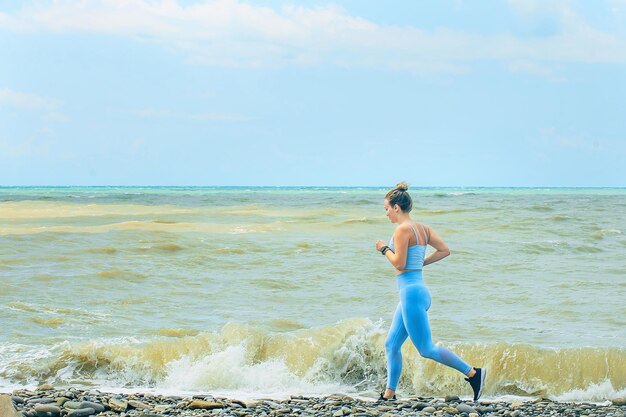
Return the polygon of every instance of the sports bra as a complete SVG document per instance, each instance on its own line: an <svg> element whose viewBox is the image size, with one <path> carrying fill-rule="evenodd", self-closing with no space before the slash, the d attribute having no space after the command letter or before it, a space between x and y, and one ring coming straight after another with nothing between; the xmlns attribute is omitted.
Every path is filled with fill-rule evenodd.
<svg viewBox="0 0 626 417"><path fill-rule="evenodd" d="M428 235L423 225L419 225L421 228L424 235L425 245L420 245L418 235L416 230L411 223L407 223L412 229L415 235L416 240L417 244L412 246L408 246L408 250L407 255L406 264L404 268L406 270L421 270L423 267L427 244L428 244ZM389 247L393 252L395 252L393 240L393 235L390 240Z"/></svg>

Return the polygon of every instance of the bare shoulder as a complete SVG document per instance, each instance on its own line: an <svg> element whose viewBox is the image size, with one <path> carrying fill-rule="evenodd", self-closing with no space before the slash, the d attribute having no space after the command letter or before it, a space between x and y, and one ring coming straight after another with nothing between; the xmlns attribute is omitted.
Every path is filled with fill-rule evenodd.
<svg viewBox="0 0 626 417"><path fill-rule="evenodd" d="M398 225L394 233L394 235L399 236L408 236L412 231L411 226L405 223Z"/></svg>

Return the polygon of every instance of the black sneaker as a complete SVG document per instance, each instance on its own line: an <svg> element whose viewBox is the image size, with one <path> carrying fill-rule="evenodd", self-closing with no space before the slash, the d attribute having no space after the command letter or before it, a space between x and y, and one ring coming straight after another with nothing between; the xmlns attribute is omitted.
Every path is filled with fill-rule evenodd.
<svg viewBox="0 0 626 417"><path fill-rule="evenodd" d="M475 368L476 374L470 378L465 378L466 381L469 382L473 390L474 400L475 402L481 397L485 378L486 374L486 370L479 368Z"/></svg>
<svg viewBox="0 0 626 417"><path fill-rule="evenodd" d="M390 401L397 401L395 393L394 396L391 398L386 398L383 396L384 392L383 391L380 395L379 399L375 402L378 403L380 403Z"/></svg>

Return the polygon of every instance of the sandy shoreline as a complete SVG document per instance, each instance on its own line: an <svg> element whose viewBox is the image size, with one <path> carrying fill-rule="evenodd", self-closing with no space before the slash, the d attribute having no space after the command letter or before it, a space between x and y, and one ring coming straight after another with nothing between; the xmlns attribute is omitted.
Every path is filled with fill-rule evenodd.
<svg viewBox="0 0 626 417"><path fill-rule="evenodd" d="M252 416L266 417L271 416L330 416L334 417L349 416L359 417L380 416L388 417L397 416L508 416L512 417L535 416L553 416L626 417L626 402L618 400L605 404L555 402L547 399L537 399L525 402L463 401L453 395L445 398L421 397L412 397L392 402L379 403L345 396L306 397L294 396L286 400L259 399L245 401L216 397L206 394L183 397L142 393L124 394L105 393L98 390L58 389L45 385L34 391L18 389L12 392L0 394L0 417L75 417L106 416L110 417L225 416L241 417Z"/></svg>

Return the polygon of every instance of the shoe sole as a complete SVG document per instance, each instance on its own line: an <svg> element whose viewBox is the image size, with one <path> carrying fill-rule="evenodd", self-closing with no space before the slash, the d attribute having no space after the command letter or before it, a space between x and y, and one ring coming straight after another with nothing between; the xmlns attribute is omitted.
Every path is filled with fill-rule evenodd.
<svg viewBox="0 0 626 417"><path fill-rule="evenodd" d="M484 386L484 382L486 375L486 369L482 368L484 369L481 369L481 375L480 388L476 399L474 400L477 401L482 395L483 388Z"/></svg>

